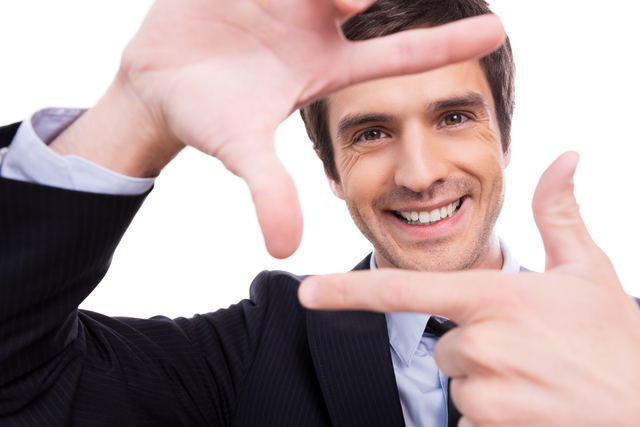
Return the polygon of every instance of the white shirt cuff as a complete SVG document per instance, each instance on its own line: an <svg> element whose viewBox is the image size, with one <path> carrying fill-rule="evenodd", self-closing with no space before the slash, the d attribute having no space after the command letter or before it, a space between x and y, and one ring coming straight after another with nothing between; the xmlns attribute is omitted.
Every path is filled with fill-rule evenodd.
<svg viewBox="0 0 640 427"><path fill-rule="evenodd" d="M153 185L155 178L138 178L126 176L110 170L80 157L73 155L62 156L50 149L47 145L87 110L76 109L48 108L37 112L21 124L0 165L0 177L77 191L118 195L137 195L148 191Z"/></svg>

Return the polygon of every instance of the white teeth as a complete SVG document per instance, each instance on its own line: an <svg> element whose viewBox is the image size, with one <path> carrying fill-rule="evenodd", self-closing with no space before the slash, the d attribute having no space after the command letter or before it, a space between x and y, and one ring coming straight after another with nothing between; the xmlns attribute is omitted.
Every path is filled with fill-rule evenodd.
<svg viewBox="0 0 640 427"><path fill-rule="evenodd" d="M415 211L411 212L406 212L396 211L397 214L405 219L410 224L414 225L418 224L423 225L430 225L442 219L451 217L457 210L460 205L460 198L454 202L431 211L423 211L419 212Z"/></svg>

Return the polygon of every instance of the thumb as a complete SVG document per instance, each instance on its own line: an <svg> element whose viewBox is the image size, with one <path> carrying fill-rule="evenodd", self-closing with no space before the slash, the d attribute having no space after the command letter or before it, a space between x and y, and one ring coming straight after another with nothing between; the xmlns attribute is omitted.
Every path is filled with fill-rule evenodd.
<svg viewBox="0 0 640 427"><path fill-rule="evenodd" d="M298 247L302 236L303 222L301 209L295 185L292 179L278 159L273 149L267 149L261 150L253 149L251 155L246 155L233 164L232 168L226 165L235 174L244 179L248 186L255 206L258 219L264 238L266 247L269 253L276 258L285 258L293 254Z"/></svg>
<svg viewBox="0 0 640 427"><path fill-rule="evenodd" d="M543 174L539 182L533 197L532 207L535 221L542 237L546 254L546 270L569 264L589 262L592 257L593 249L597 247L591 238L581 217L578 204L574 194L574 182L573 178L579 159L579 154L575 152L566 152L553 162Z"/></svg>

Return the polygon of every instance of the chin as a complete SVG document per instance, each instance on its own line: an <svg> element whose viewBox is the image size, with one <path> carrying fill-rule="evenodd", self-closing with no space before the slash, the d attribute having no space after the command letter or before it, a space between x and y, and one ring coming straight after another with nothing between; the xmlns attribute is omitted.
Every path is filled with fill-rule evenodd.
<svg viewBox="0 0 640 427"><path fill-rule="evenodd" d="M376 252L389 262L393 267L401 269L417 271L438 272L443 272L460 271L472 269L476 267L487 249L487 244L477 244L465 247L455 249L448 245L444 247L438 247L430 246L422 250L416 250L411 253L396 251L390 251L386 248L376 246Z"/></svg>

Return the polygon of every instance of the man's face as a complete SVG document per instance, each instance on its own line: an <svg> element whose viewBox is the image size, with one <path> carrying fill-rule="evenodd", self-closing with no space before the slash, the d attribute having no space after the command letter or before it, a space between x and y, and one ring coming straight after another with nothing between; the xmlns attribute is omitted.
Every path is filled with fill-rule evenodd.
<svg viewBox="0 0 640 427"><path fill-rule="evenodd" d="M377 266L432 271L446 271L473 268L500 268L502 260L493 228L502 207L504 195L504 170L510 157L502 151L493 98L489 86L477 61L472 61L421 74L373 81L347 88L328 98L330 132L332 137L340 183L331 182L334 193L346 201L349 211L359 229L375 245Z"/></svg>

